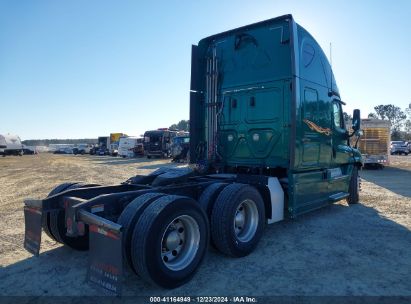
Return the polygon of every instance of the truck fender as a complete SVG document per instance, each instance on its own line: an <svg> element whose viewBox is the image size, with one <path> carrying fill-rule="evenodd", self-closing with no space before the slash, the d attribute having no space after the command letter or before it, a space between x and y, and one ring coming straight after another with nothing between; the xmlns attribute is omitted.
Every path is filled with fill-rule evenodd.
<svg viewBox="0 0 411 304"><path fill-rule="evenodd" d="M277 177L269 177L267 183L267 187L269 191L269 196L271 208L271 216L269 216L268 220L268 224L271 224L280 221L284 219L284 192L279 181Z"/></svg>
<svg viewBox="0 0 411 304"><path fill-rule="evenodd" d="M358 149L351 148L352 159L350 159L350 162L356 166L360 167L363 166L364 159L363 158L361 154Z"/></svg>

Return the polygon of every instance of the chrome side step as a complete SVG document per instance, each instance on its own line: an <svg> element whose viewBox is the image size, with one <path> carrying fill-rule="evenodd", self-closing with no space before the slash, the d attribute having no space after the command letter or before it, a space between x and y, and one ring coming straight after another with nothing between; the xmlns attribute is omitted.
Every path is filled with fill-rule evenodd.
<svg viewBox="0 0 411 304"><path fill-rule="evenodd" d="M343 199L347 198L349 195L349 193L345 192L341 192L334 194L330 196L329 197L330 200L334 202L336 202Z"/></svg>

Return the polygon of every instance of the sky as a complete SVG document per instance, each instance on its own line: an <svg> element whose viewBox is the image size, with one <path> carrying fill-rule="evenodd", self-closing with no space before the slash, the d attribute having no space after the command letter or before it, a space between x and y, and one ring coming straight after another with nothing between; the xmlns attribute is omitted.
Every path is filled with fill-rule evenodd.
<svg viewBox="0 0 411 304"><path fill-rule="evenodd" d="M204 37L241 26L290 13L294 16L295 20L312 34L328 56L332 42L332 66L342 99L346 102L345 111L351 114L354 108L359 108L364 118L379 104L394 104L404 109L411 103L411 0L384 1L325 1L279 0L263 1L223 0L191 1L187 0L141 1L72 0L68 1L24 0L0 0L0 134L7 133L18 134L23 139L68 138L93 138L119 132L139 136L146 130L167 127L189 117L189 95L191 47Z"/></svg>

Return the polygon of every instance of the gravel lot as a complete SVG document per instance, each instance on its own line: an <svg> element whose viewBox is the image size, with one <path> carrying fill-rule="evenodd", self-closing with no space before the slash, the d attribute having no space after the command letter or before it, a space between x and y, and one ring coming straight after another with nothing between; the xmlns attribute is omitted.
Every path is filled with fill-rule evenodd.
<svg viewBox="0 0 411 304"><path fill-rule="evenodd" d="M364 170L360 173L363 179L360 205L348 206L344 201L300 217L295 220L281 222L268 226L258 248L248 257L236 259L226 257L210 249L200 269L189 283L177 289L167 290L147 285L134 275L126 274L123 295L181 296L212 295L258 296L269 295L388 295L411 295L411 155L392 157L391 165L383 170ZM22 208L24 198L44 198L56 184L68 181L83 181L92 183L113 184L120 182L135 174L146 174L160 166L175 166L164 160L150 161L146 159L129 160L107 157L40 154L42 155L0 158L0 295L101 295L102 291L86 283L87 253L73 251L50 240L44 233L40 258L33 257L23 249L24 222Z"/></svg>

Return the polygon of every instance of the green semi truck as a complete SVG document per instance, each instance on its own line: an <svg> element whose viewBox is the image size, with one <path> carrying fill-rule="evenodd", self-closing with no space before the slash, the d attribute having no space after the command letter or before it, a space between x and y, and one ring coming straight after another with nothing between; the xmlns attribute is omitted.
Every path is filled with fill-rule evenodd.
<svg viewBox="0 0 411 304"><path fill-rule="evenodd" d="M344 125L342 101L328 60L315 39L290 16L286 15L208 37L192 48L192 63L190 97L190 166L185 168L161 168L146 176L135 176L119 185L105 186L77 183L66 183L58 186L43 200L26 200L24 205L26 228L24 247L35 255L39 255L42 229L51 238L74 249L90 251L88 280L115 293L121 293L123 262L144 280L166 288L174 288L187 282L199 267L210 243L223 254L234 257L242 257L251 253L258 244L267 223L271 224L346 199L350 205L359 202L359 183L358 170L362 164L360 151L350 145L350 137L359 136L360 112L354 109L352 126L353 132L349 133Z"/></svg>

